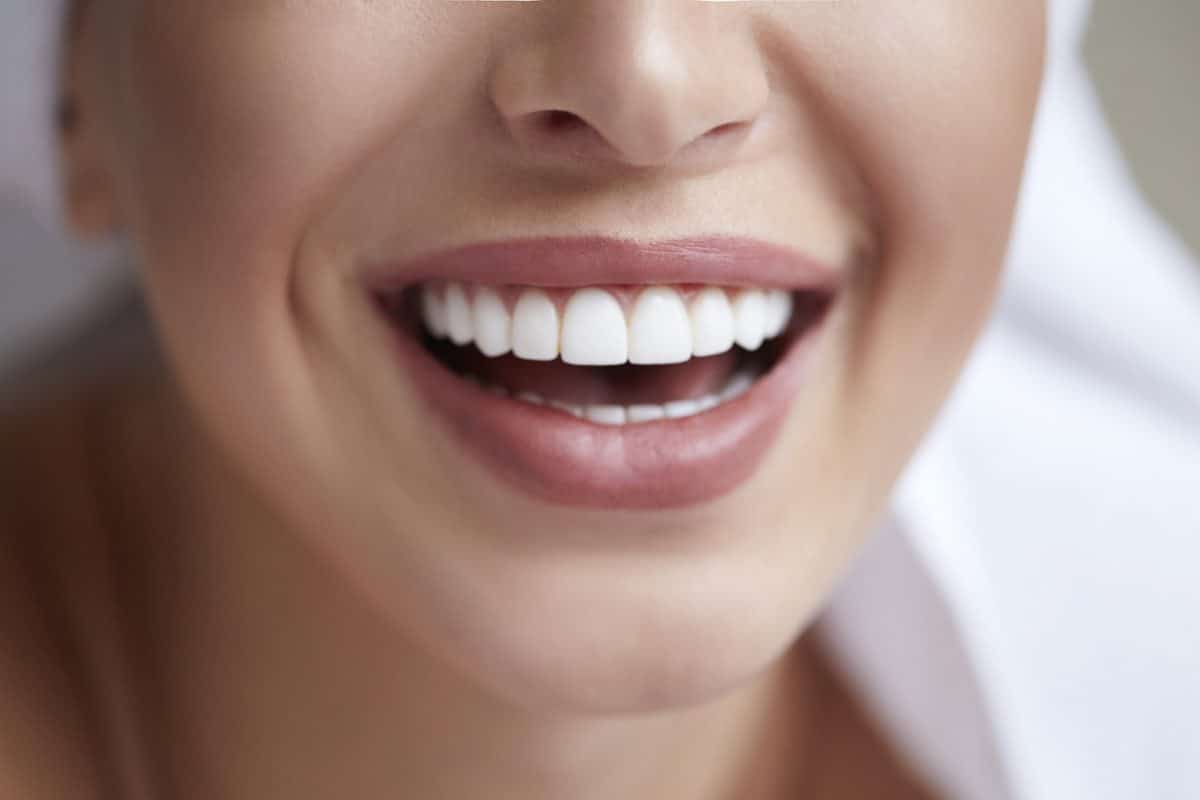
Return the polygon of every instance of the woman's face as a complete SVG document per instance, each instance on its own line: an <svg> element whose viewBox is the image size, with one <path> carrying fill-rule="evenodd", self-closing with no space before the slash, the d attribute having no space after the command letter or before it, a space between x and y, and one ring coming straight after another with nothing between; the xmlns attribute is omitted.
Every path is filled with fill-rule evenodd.
<svg viewBox="0 0 1200 800"><path fill-rule="evenodd" d="M589 712L656 708L698 701L746 681L780 654L809 620L885 505L888 492L949 388L989 309L1006 244L1041 74L1045 8L1040 0L927 0L921 3L574 0L567 2L95 0L82 42L83 173L140 246L146 290L177 378L207 431L274 510L428 652L496 695L525 706ZM481 388L457 374L468 371L509 392Z"/></svg>

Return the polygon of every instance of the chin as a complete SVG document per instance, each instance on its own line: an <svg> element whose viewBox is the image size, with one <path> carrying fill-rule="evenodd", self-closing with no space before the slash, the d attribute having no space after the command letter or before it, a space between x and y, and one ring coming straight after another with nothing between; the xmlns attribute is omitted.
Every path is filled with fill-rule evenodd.
<svg viewBox="0 0 1200 800"><path fill-rule="evenodd" d="M427 596L413 600L425 610L408 631L455 673L504 705L547 715L582 716L643 714L706 704L750 683L789 649L820 599L824 578L806 584L796 570L771 569L774 561L748 543L739 548L715 548L671 561L671 556L594 554L589 558L557 554L541 558L504 558L489 564L484 557L439 585L426 585ZM769 531L736 531L748 542L766 543Z"/></svg>

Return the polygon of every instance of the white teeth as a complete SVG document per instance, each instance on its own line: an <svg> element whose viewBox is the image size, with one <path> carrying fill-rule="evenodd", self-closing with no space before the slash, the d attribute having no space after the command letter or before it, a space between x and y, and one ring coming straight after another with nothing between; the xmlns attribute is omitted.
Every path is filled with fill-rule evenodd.
<svg viewBox="0 0 1200 800"><path fill-rule="evenodd" d="M445 338L447 332L444 303L436 293L432 286L426 285L422 290L421 296L423 321L429 332L436 338Z"/></svg>
<svg viewBox="0 0 1200 800"><path fill-rule="evenodd" d="M754 374L742 372L732 377L726 387L719 392L695 399L671 402L662 405L642 404L627 406L604 404L585 406L547 399L537 393L523 392L514 396L516 400L540 407L549 407L577 418L585 419L596 424L611 426L633 425L666 420L677 420L697 415L718 407L738 397L751 387L755 379ZM502 396L509 395L508 391L497 386L485 384L483 388L490 393Z"/></svg>
<svg viewBox="0 0 1200 800"><path fill-rule="evenodd" d="M690 312L690 318L694 356L701 357L721 354L733 348L735 337L735 322L732 308L725 291L714 287L703 289L693 300Z"/></svg>
<svg viewBox="0 0 1200 800"><path fill-rule="evenodd" d="M700 406L698 402L694 400L685 400L668 403L664 405L665 415L668 419L678 419L693 416L700 412Z"/></svg>
<svg viewBox="0 0 1200 800"><path fill-rule="evenodd" d="M626 424L627 420L627 413L626 408L622 406L606 405L588 406L585 413L588 420L599 424L616 426Z"/></svg>
<svg viewBox="0 0 1200 800"><path fill-rule="evenodd" d="M463 287L458 284L450 284L447 289L445 303L446 323L448 332L451 339L455 344L462 345L470 343L473 338L472 312Z"/></svg>
<svg viewBox="0 0 1200 800"><path fill-rule="evenodd" d="M555 408L578 418L584 418L586 414L586 410L583 406L556 401L551 401L549 405Z"/></svg>
<svg viewBox="0 0 1200 800"><path fill-rule="evenodd" d="M693 356L693 348L691 324L688 312L678 292L667 287L653 287L642 292L635 305L629 321L628 332L628 353L630 364L669 364L686 362Z"/></svg>
<svg viewBox="0 0 1200 800"><path fill-rule="evenodd" d="M481 287L477 290L472 308L473 312L472 318L476 345L483 354L489 357L498 357L511 351L510 318L502 300L493 290Z"/></svg>
<svg viewBox="0 0 1200 800"><path fill-rule="evenodd" d="M587 366L678 364L693 358L720 355L737 345L751 351L759 349L765 340L781 335L788 328L793 312L793 294L782 290L742 289L731 298L722 287L705 287L695 294L688 307L679 291L662 285L645 289L636 296L628 317L614 293L598 288L579 289L568 297L562 314L549 293L532 287L520 293L510 314L499 290L480 286L475 288L472 301L466 286L450 282L441 293L430 285L423 287L420 298L422 319L431 336L449 339L462 347L473 342L483 355L494 358L510 353L521 359L539 361L561 359L567 364Z"/></svg>
<svg viewBox="0 0 1200 800"><path fill-rule="evenodd" d="M628 423L640 423L661 420L666 417L665 409L660 405L634 405L627 408Z"/></svg>
<svg viewBox="0 0 1200 800"><path fill-rule="evenodd" d="M559 326L558 313L553 303L545 293L538 290L526 290L520 297L513 312L512 331L512 349L515 356L522 359L537 361L551 361L559 356Z"/></svg>
<svg viewBox="0 0 1200 800"><path fill-rule="evenodd" d="M764 334L766 338L773 338L784 332L790 322L793 310L794 301L791 293L783 290L773 290L768 292L766 296Z"/></svg>
<svg viewBox="0 0 1200 800"><path fill-rule="evenodd" d="M739 346L750 351L757 350L762 344L765 335L766 307L765 294L759 290L742 290L735 299L733 305L735 321L735 337Z"/></svg>
<svg viewBox="0 0 1200 800"><path fill-rule="evenodd" d="M628 361L628 332L622 308L616 298L608 292L600 289L585 289L574 293L568 302L563 315L561 354L563 361L569 364L589 366L621 365Z"/></svg>
<svg viewBox="0 0 1200 800"><path fill-rule="evenodd" d="M736 398L745 393L754 384L754 376L744 373L738 373L719 395L720 402L727 402Z"/></svg>

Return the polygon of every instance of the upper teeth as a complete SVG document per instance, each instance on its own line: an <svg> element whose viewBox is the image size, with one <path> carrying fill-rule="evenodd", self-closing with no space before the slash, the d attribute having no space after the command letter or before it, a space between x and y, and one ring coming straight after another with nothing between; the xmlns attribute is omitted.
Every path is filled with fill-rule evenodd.
<svg viewBox="0 0 1200 800"><path fill-rule="evenodd" d="M485 356L496 357L510 353L519 358L538 361L562 360L574 365L670 364L729 351L735 344L752 351L787 328L794 307L791 293L781 290L742 289L731 293L714 286L693 293L689 300L675 287L657 286L640 290L624 308L617 295L601 288L583 288L557 300L545 291L530 287L510 296L511 305L494 289L450 283L441 290L429 284L422 288L422 314L425 326L432 335L463 345L473 343Z"/></svg>

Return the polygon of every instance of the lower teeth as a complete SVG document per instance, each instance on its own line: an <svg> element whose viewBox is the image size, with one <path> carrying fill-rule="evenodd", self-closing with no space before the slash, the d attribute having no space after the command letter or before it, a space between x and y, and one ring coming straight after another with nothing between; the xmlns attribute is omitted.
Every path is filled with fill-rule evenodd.
<svg viewBox="0 0 1200 800"><path fill-rule="evenodd" d="M550 408L600 425L619 426L652 422L667 419L681 419L697 415L713 409L733 400L745 393L754 383L756 376L753 372L744 371L736 373L721 391L692 400L677 401L659 405L645 404L627 406L611 405L578 405L547 399L535 393L525 392L515 395L514 399L533 405ZM501 396L512 396L505 387L480 381L476 376L466 375L466 379L493 394Z"/></svg>

